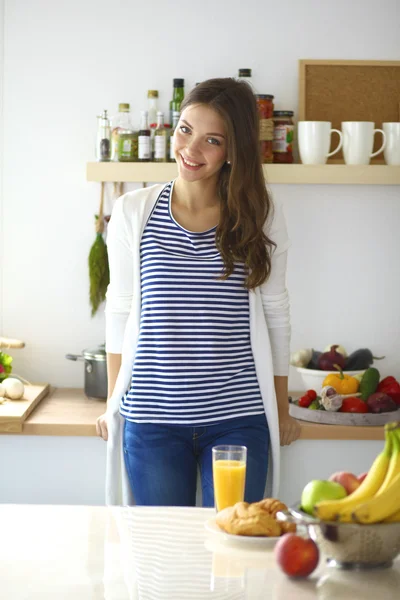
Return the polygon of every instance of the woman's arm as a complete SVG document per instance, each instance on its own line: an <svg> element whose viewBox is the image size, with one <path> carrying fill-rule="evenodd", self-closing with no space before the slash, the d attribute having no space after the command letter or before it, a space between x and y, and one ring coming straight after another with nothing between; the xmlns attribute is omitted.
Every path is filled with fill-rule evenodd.
<svg viewBox="0 0 400 600"><path fill-rule="evenodd" d="M264 313L269 333L274 373L274 382L278 411L281 445L288 445L297 439L300 434L300 427L297 421L289 415L288 388L288 381L290 350L290 308L289 297L286 286L287 250L289 243L287 235L283 235L286 230L284 223L280 231L282 242L272 254L270 278L261 286L261 296ZM272 239L278 239L271 235ZM283 219L282 212L280 216Z"/></svg>
<svg viewBox="0 0 400 600"><path fill-rule="evenodd" d="M107 375L108 383L107 402L111 398L119 372L121 364L122 355L107 352ZM106 441L108 440L107 410L97 418L96 423L96 432L99 437Z"/></svg>
<svg viewBox="0 0 400 600"><path fill-rule="evenodd" d="M128 222L124 208L125 197L123 196L116 201L108 227L107 240L107 245L110 275L110 283L107 290L105 311L106 323L106 341L108 390L107 394L107 402L109 401L113 393L121 365L124 334L132 302L133 288L133 278L132 274L133 262ZM96 420L96 433L106 441L108 438L107 414L106 412Z"/></svg>
<svg viewBox="0 0 400 600"><path fill-rule="evenodd" d="M119 372L121 365L121 360L122 354L107 353L107 371L108 385L108 389L107 402L111 398Z"/></svg>

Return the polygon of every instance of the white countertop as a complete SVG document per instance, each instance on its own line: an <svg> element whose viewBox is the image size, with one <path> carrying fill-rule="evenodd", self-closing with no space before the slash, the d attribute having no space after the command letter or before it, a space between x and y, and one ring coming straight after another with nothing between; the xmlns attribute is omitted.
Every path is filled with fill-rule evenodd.
<svg viewBox="0 0 400 600"><path fill-rule="evenodd" d="M315 599L388 600L399 598L400 582L400 559L396 560L393 568L371 572L345 572L324 566L323 559L312 576L305 580L291 580L278 570L272 550L233 547L218 541L218 536L206 532L203 523L215 514L213 509L191 508L121 508L69 506L15 505L0 505L0 569L1 597L10 600L131 600L307 600Z"/></svg>

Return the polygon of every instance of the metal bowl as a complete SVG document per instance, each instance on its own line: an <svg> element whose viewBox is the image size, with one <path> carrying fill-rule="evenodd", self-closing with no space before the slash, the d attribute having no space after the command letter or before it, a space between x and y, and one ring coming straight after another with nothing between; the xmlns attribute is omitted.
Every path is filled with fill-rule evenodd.
<svg viewBox="0 0 400 600"><path fill-rule="evenodd" d="M302 511L299 502L295 507L291 507L288 511L278 513L278 519L294 522L307 528L308 534L317 544L322 554L327 557L329 565L345 569L366 569L390 567L396 557L400 552L400 523L379 523L370 525L332 522L325 522L311 516Z"/></svg>

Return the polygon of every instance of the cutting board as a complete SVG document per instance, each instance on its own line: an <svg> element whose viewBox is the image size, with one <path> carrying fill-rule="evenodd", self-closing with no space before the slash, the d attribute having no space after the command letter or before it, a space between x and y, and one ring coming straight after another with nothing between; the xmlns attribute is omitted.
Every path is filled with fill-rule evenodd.
<svg viewBox="0 0 400 600"><path fill-rule="evenodd" d="M17 433L22 431L24 422L41 400L43 398L49 393L50 385L46 383L30 385L25 385L25 389L23 399L19 400L7 400L2 404L0 404L0 432Z"/></svg>

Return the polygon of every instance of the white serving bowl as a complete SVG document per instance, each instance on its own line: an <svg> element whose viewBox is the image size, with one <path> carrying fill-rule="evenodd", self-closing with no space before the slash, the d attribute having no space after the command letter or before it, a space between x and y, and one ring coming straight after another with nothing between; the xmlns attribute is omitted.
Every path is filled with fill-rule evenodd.
<svg viewBox="0 0 400 600"><path fill-rule="evenodd" d="M304 387L304 391L311 390L309 389L315 390L318 394L322 388L322 384L327 375L332 374L338 374L338 371L327 371L304 368L298 367L294 367L299 374L303 382ZM344 374L352 376L365 372L365 368L361 370L343 371Z"/></svg>

